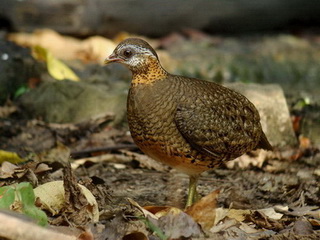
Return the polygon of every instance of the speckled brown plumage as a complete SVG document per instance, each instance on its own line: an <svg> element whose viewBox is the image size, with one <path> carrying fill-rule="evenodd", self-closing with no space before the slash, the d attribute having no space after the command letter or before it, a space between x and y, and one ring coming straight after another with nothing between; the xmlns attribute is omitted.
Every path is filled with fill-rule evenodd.
<svg viewBox="0 0 320 240"><path fill-rule="evenodd" d="M140 84L130 89L128 100L128 121L132 136L138 146L147 154L157 160L170 165L188 174L197 174L222 163L222 161L231 160L240 156L249 151L260 147L270 149L261 128L259 115L253 104L240 94L216 84L196 79L169 75L164 79L156 81L152 84Z"/></svg>
<svg viewBox="0 0 320 240"><path fill-rule="evenodd" d="M118 45L114 52L106 62L119 62L127 65L133 74L132 82L128 97L127 105L128 123L133 139L143 152L155 159L171 166L191 176L195 176L204 171L219 165L223 162L234 159L253 149L260 148L271 150L272 148L261 128L259 113L251 102L244 96L230 89L214 83L193 78L189 78L170 74L163 69L154 50L145 42L139 39L128 39ZM125 57L125 51L130 51L130 57Z"/></svg>

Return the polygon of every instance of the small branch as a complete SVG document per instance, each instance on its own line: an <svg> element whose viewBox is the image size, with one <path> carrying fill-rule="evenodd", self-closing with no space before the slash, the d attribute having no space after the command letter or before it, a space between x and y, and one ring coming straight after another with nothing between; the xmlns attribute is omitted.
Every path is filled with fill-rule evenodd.
<svg viewBox="0 0 320 240"><path fill-rule="evenodd" d="M74 236L67 235L56 232L44 227L41 227L20 217L18 214L12 213L4 213L2 210L0 213L0 237L3 237L7 239L14 240L44 240L42 239L51 240L63 239L66 240L76 240L78 239Z"/></svg>
<svg viewBox="0 0 320 240"><path fill-rule="evenodd" d="M134 144L118 144L120 145L110 146L94 148L90 148L82 150L77 151L73 151L71 152L71 156L72 158L76 158L86 154L94 153L99 152L112 151L124 149L138 149L138 147Z"/></svg>

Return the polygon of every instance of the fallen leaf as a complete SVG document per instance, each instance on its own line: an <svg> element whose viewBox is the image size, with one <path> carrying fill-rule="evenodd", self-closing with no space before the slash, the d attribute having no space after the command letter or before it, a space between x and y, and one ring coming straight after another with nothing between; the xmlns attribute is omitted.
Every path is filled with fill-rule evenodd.
<svg viewBox="0 0 320 240"><path fill-rule="evenodd" d="M9 178L13 177L14 174L16 169L19 167L9 162L5 161L4 161L1 166L0 171L0 178L3 179Z"/></svg>
<svg viewBox="0 0 320 240"><path fill-rule="evenodd" d="M265 150L259 149L260 150L256 150L249 153L251 154L245 154L233 160L226 163L227 167L230 168L234 168L236 165L243 169L247 168L249 166L254 166L260 168L262 167L264 162L274 153L266 151Z"/></svg>
<svg viewBox="0 0 320 240"><path fill-rule="evenodd" d="M285 228L282 222L268 218L266 215L261 212L257 211L252 211L250 214L246 215L246 219L244 220L251 222L255 224L261 228L270 229L270 230L279 231Z"/></svg>
<svg viewBox="0 0 320 240"><path fill-rule="evenodd" d="M65 64L61 61L57 59L50 53L48 53L47 56L47 68L50 75L54 78L58 80L66 80L79 81L79 77Z"/></svg>
<svg viewBox="0 0 320 240"><path fill-rule="evenodd" d="M116 210L112 219L108 221L108 224L104 225L104 229L99 231L101 232L97 235L99 235L102 237L97 239L105 239L112 240L116 240L123 239L123 237L128 235L127 240L130 236L135 237L143 237L143 235L147 236L149 232L146 225L143 221L139 220L128 221L128 219L126 215L124 215L123 210L119 209L118 211ZM134 235L130 235L133 233L140 233L144 234L142 235L138 234L138 236ZM132 217L132 213L128 214Z"/></svg>
<svg viewBox="0 0 320 240"><path fill-rule="evenodd" d="M228 214L228 209L222 208L216 208L215 210L216 214L215 218L214 225L215 226L222 220L226 218Z"/></svg>
<svg viewBox="0 0 320 240"><path fill-rule="evenodd" d="M246 218L246 216L251 214L251 210L234 209L229 209L227 215L227 217L235 219L239 222L243 222Z"/></svg>
<svg viewBox="0 0 320 240"><path fill-rule="evenodd" d="M259 232L261 230L259 230L254 227L256 225L252 224L254 226L250 226L249 224L242 222L240 222L240 226L239 227L240 229L248 234Z"/></svg>
<svg viewBox="0 0 320 240"><path fill-rule="evenodd" d="M61 59L68 60L75 59L75 54L79 49L80 43L81 45L81 40L67 36L61 35L53 30L49 29L37 29L32 33L14 33L8 34L8 39L20 45L27 47L33 47L37 45L49 50L57 57Z"/></svg>
<svg viewBox="0 0 320 240"><path fill-rule="evenodd" d="M47 69L49 73L54 79L59 80L66 80L79 81L79 78L68 66L58 59L54 57L50 51L40 46L34 46L33 50L33 54L36 59L43 60L45 61L47 65Z"/></svg>
<svg viewBox="0 0 320 240"><path fill-rule="evenodd" d="M158 219L159 218L152 213L140 206L137 202L130 198L127 198L127 200L132 206L136 208L142 213L144 217L150 217L154 219Z"/></svg>
<svg viewBox="0 0 320 240"><path fill-rule="evenodd" d="M201 234L201 230L198 224L194 220L193 218L179 209L174 207L149 206L142 208L138 203L133 200L128 198L127 200L129 201L131 205L138 209L144 216L144 221L153 232L157 232L157 235L162 239L177 239L181 237L185 237L198 236Z"/></svg>
<svg viewBox="0 0 320 240"><path fill-rule="evenodd" d="M311 218L307 220L311 223L311 225L319 229L320 227L320 220L316 219L313 219Z"/></svg>
<svg viewBox="0 0 320 240"><path fill-rule="evenodd" d="M223 231L224 231L229 228L233 226L238 226L239 224L238 220L232 219L227 218L227 219L221 222L217 225L213 226L210 230L211 233L217 233Z"/></svg>
<svg viewBox="0 0 320 240"><path fill-rule="evenodd" d="M14 164L24 162L25 160L19 157L17 153L13 152L6 151L2 150L0 150L0 164L6 161Z"/></svg>
<svg viewBox="0 0 320 240"><path fill-rule="evenodd" d="M17 107L15 106L6 105L4 106L0 106L0 118L6 118L10 116L10 114L11 114L17 111Z"/></svg>
<svg viewBox="0 0 320 240"><path fill-rule="evenodd" d="M93 36L86 39L82 40L68 36L61 35L58 33L50 29L39 29L31 33L14 33L8 34L8 39L15 42L20 45L28 47L32 47L39 46L48 50L56 57L60 59L66 60L70 60L77 59L87 62L89 61L101 63L102 64L106 56L106 53L111 53L117 45L112 40L99 36Z"/></svg>
<svg viewBox="0 0 320 240"><path fill-rule="evenodd" d="M147 240L149 239L144 233L140 232L135 232L128 234L122 237L122 240Z"/></svg>
<svg viewBox="0 0 320 240"><path fill-rule="evenodd" d="M47 210L53 215L57 215L64 206L65 204L65 197L63 181L52 181L54 182L49 182L39 186L34 189L35 196L40 198L42 204L42 208ZM95 223L99 221L99 212L97 203L95 198L89 190L84 186L79 184L80 187L87 200L91 207L92 208L87 208L88 210L87 214L89 214Z"/></svg>
<svg viewBox="0 0 320 240"><path fill-rule="evenodd" d="M184 211L181 210L181 209L173 207L167 206L145 206L143 208L154 214L157 218L159 218L168 214L169 214L169 212L174 214L178 214Z"/></svg>
<svg viewBox="0 0 320 240"><path fill-rule="evenodd" d="M289 210L289 207L286 207L282 208L278 206L276 206L275 209L278 212L280 212L286 215L291 216L301 217L304 216L311 216L315 218L320 218L320 210L318 206L313 206L295 207L291 207Z"/></svg>
<svg viewBox="0 0 320 240"><path fill-rule="evenodd" d="M42 173L47 171L52 170L52 168L48 166L48 165L44 163L39 163L41 164L38 164L34 170L34 173L37 174Z"/></svg>
<svg viewBox="0 0 320 240"><path fill-rule="evenodd" d="M274 208L272 207L269 208L256 210L261 213L262 213L268 217L268 218L272 219L277 220L281 219L284 214L283 214L276 212Z"/></svg>
<svg viewBox="0 0 320 240"><path fill-rule="evenodd" d="M220 190L217 190L212 192L206 196L202 198L197 202L188 208L187 207L186 213L191 216L197 222L201 225L204 230L208 230L214 225L215 221L216 213L215 211L217 202L217 198L219 194Z"/></svg>

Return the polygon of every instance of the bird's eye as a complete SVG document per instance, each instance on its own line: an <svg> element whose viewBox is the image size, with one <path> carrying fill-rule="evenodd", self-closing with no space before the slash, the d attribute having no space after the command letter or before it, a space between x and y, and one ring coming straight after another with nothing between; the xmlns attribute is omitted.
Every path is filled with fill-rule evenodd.
<svg viewBox="0 0 320 240"><path fill-rule="evenodd" d="M124 50L123 53L124 56L128 58L132 56L132 51L130 50Z"/></svg>

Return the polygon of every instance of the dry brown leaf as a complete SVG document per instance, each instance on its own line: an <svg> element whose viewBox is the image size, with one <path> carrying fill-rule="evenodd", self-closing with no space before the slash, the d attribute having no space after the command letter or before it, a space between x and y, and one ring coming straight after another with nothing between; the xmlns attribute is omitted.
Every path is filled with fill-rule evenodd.
<svg viewBox="0 0 320 240"><path fill-rule="evenodd" d="M218 224L218 225L213 226L210 230L211 233L217 233L223 231L224 231L229 228L234 226L238 226L239 224L240 223L236 220L234 219L230 219L228 218L226 219Z"/></svg>
<svg viewBox="0 0 320 240"><path fill-rule="evenodd" d="M14 174L16 169L19 167L9 162L6 161L2 163L0 170L0 178L3 179L9 178L13 177Z"/></svg>
<svg viewBox="0 0 320 240"><path fill-rule="evenodd" d="M0 179L11 178L19 178L26 177L27 180L35 184L37 184L38 180L36 174L47 171L51 169L45 164L39 164L36 162L29 162L22 165L17 166L13 164L8 162L4 162L1 167L0 170Z"/></svg>
<svg viewBox="0 0 320 240"><path fill-rule="evenodd" d="M224 208L216 208L215 211L216 213L214 225L215 226L221 221L227 217L228 213L229 210Z"/></svg>
<svg viewBox="0 0 320 240"><path fill-rule="evenodd" d="M290 209L287 207L283 207L275 206L275 210L289 216L295 216L299 217L306 216L312 216L312 217L320 219L320 208L317 206L313 206L295 207L291 207Z"/></svg>
<svg viewBox="0 0 320 240"><path fill-rule="evenodd" d="M217 190L212 192L206 196L202 198L197 202L191 206L186 210L186 213L190 215L197 222L201 225L204 230L208 230L214 225L216 216L216 212L215 211L217 202L217 198L219 194L220 190Z"/></svg>
<svg viewBox="0 0 320 240"><path fill-rule="evenodd" d="M320 220L318 219L313 219L311 218L307 220L311 223L311 225L319 229L320 227Z"/></svg>
<svg viewBox="0 0 320 240"><path fill-rule="evenodd" d="M283 214L276 212L274 208L272 207L269 208L256 210L261 213L262 213L268 217L269 218L274 220L278 220L281 219L284 214Z"/></svg>
<svg viewBox="0 0 320 240"><path fill-rule="evenodd" d="M48 166L48 165L44 163L40 163L39 166L38 164L34 170L34 173L37 174L42 173L47 171L52 170L52 168Z"/></svg>
<svg viewBox="0 0 320 240"><path fill-rule="evenodd" d="M274 153L266 151L262 149L258 149L260 150L257 150L250 152L250 156L249 154L245 154L239 157L234 160L227 162L226 164L228 168L234 168L236 164L237 165L242 169L244 169L248 167L249 166L254 166L260 168L264 165L262 164Z"/></svg>
<svg viewBox="0 0 320 240"><path fill-rule="evenodd" d="M39 186L34 189L35 196L40 198L42 204L42 208L48 210L53 215L60 213L60 210L64 207L65 203L65 193L64 188L63 181L55 181L53 182L49 182ZM82 191L91 207L86 209L88 210L87 214L90 215L94 222L97 222L99 219L99 212L97 203L95 198L89 190L84 186L79 184Z"/></svg>
<svg viewBox="0 0 320 240"><path fill-rule="evenodd" d="M229 209L227 215L230 218L237 220L238 222L242 222L246 219L246 215L250 215L251 214L251 210L234 209Z"/></svg>
<svg viewBox="0 0 320 240"><path fill-rule="evenodd" d="M13 105L11 106L7 105L9 106L0 106L0 118L6 118L11 114L17 111L17 107Z"/></svg>
<svg viewBox="0 0 320 240"><path fill-rule="evenodd" d="M39 29L31 33L12 33L8 35L8 39L20 45L28 47L32 47L38 45L51 51L56 58L67 60L75 59L75 54L79 49L81 41L75 38L60 35L60 34L50 29Z"/></svg>
<svg viewBox="0 0 320 240"><path fill-rule="evenodd" d="M36 30L32 33L13 33L9 34L8 39L20 45L28 47L40 46L47 49L56 57L63 60L68 60L79 59L85 61L92 61L100 63L104 63L103 62L108 52L112 52L116 45L113 41L99 36L94 36L84 40L81 40L67 36L62 35L50 29L39 29L41 30Z"/></svg>
<svg viewBox="0 0 320 240"><path fill-rule="evenodd" d="M131 199L127 199L131 205L138 209L143 215L146 218L154 225L160 229L169 239L177 239L181 237L185 237L187 238L193 236L198 236L201 234L201 230L199 226L192 217L185 213L181 210L177 208L173 207L149 206L142 208L138 203Z"/></svg>
<svg viewBox="0 0 320 240"><path fill-rule="evenodd" d="M279 231L283 229L284 227L283 223L279 221L268 218L266 215L261 212L257 211L252 211L252 213L247 215L246 217L246 221L252 222L261 228L270 229L270 230Z"/></svg>
<svg viewBox="0 0 320 240"><path fill-rule="evenodd" d="M253 227L256 225L250 226L249 224L242 222L240 222L240 226L239 227L240 229L248 234L259 232L261 230L259 230Z"/></svg>
<svg viewBox="0 0 320 240"><path fill-rule="evenodd" d="M152 213L157 217L159 218L166 215L170 213L177 214L183 212L181 209L173 207L165 206L145 206L144 209L145 209Z"/></svg>
<svg viewBox="0 0 320 240"><path fill-rule="evenodd" d="M149 239L144 233L140 232L134 232L129 234L128 234L123 237L122 236L122 240L147 240Z"/></svg>
<svg viewBox="0 0 320 240"><path fill-rule="evenodd" d="M102 237L96 239L102 239L115 240L124 239L125 236L127 236L126 239L132 239L129 237L138 237L148 236L149 232L146 228L146 224L142 221L128 221L128 219L124 213L122 208L122 210L118 209L120 210L116 210L112 219L108 221L108 222L105 226L104 224L104 229L98 230L100 231L94 235L97 235ZM133 233L142 233L136 235ZM94 231L94 229L91 230ZM130 214L132 217L131 213Z"/></svg>
<svg viewBox="0 0 320 240"><path fill-rule="evenodd" d="M158 219L159 218L152 213L140 206L137 202L130 198L127 198L127 200L132 206L136 208L142 213L144 217L150 217L154 219Z"/></svg>

